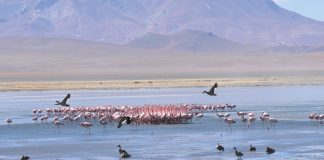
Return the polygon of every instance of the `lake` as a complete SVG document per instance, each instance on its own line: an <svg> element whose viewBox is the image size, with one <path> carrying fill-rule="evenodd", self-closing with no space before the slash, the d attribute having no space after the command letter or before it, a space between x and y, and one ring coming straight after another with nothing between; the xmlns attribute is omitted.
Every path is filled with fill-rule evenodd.
<svg viewBox="0 0 324 160"><path fill-rule="evenodd" d="M33 160L42 160L46 159L53 160L65 160L78 159L87 160L120 159L117 146L119 144L132 155L131 159L236 159L233 147L244 153L243 159L324 159L324 125L314 123L307 118L310 113L324 113L324 85L306 85L304 86L269 86L247 87L228 87L216 89L218 96L212 97L201 93L209 88L178 88L156 89L108 90L49 91L0 92L0 125L0 159L17 160L23 155L28 155ZM224 104L228 103L237 105L235 111L253 112L259 117L262 112L266 112L280 121L275 127L263 123L258 119L253 127L249 128L242 122L235 112L231 112L231 117L236 120L231 129L213 113L206 113L202 119L194 119L193 124L163 125L147 125L136 127L126 126L119 129L109 124L106 131L98 124L91 128L92 135L86 134L85 129L77 125L65 125L57 129L51 124L35 124L32 120L32 109L40 109L53 108L56 100L61 100L67 93L71 93L71 98L69 102L72 106L121 105L166 104L178 104L182 103L195 104ZM265 150L268 145L277 151L271 155L266 155ZM225 146L225 152L216 151L217 142ZM4 122L7 115L14 121L10 127ZM256 146L257 152L248 151L250 144Z"/></svg>

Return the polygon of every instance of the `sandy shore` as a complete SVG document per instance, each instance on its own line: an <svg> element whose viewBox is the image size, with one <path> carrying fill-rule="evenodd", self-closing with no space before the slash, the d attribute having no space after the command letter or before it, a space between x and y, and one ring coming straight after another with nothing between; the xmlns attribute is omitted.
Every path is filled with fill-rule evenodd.
<svg viewBox="0 0 324 160"><path fill-rule="evenodd" d="M0 54L0 91L47 90L101 89L149 88L180 87L208 87L217 81L220 86L236 86L281 85L301 85L324 84L324 54L320 52L309 53L305 54L281 53L208 53L183 52L169 51L151 49L137 49L98 43L83 42L71 40L53 39L26 39L4 39L0 40L0 45L1 51L5 54Z"/></svg>
<svg viewBox="0 0 324 160"><path fill-rule="evenodd" d="M291 76L289 77L263 77L241 78L226 78L196 79L177 79L143 80L122 80L100 81L75 81L53 82L0 82L0 91L24 91L47 90L80 90L84 89L88 90L97 89L126 89L149 88L163 88L186 87L207 87L213 85L214 82L218 82L219 86L224 86L222 87L231 86L271 86L275 85L279 86L286 85L317 85L324 84L324 76L314 77L295 77Z"/></svg>

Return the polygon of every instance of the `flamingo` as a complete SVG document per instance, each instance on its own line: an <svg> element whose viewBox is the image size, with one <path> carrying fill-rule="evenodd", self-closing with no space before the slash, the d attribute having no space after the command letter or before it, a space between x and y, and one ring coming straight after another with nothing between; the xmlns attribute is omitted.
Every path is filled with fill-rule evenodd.
<svg viewBox="0 0 324 160"><path fill-rule="evenodd" d="M274 118L268 118L268 122L270 122L270 125L274 127L275 129L275 124L278 123L278 120Z"/></svg>
<svg viewBox="0 0 324 160"><path fill-rule="evenodd" d="M246 112L237 112L237 114L240 118L241 117L247 114Z"/></svg>
<svg viewBox="0 0 324 160"><path fill-rule="evenodd" d="M232 109L236 108L236 105L234 104L226 104L226 107L230 109L230 110L234 110Z"/></svg>
<svg viewBox="0 0 324 160"><path fill-rule="evenodd" d="M225 115L224 114L216 113L217 116L221 119L225 117Z"/></svg>
<svg viewBox="0 0 324 160"><path fill-rule="evenodd" d="M247 122L248 118L243 116L241 118L242 122Z"/></svg>
<svg viewBox="0 0 324 160"><path fill-rule="evenodd" d="M103 127L106 132L106 126L108 123L108 121L106 120L101 120L99 121L100 123Z"/></svg>
<svg viewBox="0 0 324 160"><path fill-rule="evenodd" d="M85 128L89 131L89 134L91 134L90 127L91 127L94 125L89 122L81 122L80 125Z"/></svg>
<svg viewBox="0 0 324 160"><path fill-rule="evenodd" d="M234 123L236 123L233 119L229 118L227 118L223 121L225 121L225 124L226 122L229 126L232 132L232 128L231 125Z"/></svg>
<svg viewBox="0 0 324 160"><path fill-rule="evenodd" d="M32 120L36 123L38 119L39 118L35 115L33 115Z"/></svg>
<svg viewBox="0 0 324 160"><path fill-rule="evenodd" d="M201 118L205 115L202 113L197 113L194 115L198 118Z"/></svg>
<svg viewBox="0 0 324 160"><path fill-rule="evenodd" d="M228 118L230 115L230 113L225 113L224 116L226 118Z"/></svg>
<svg viewBox="0 0 324 160"><path fill-rule="evenodd" d="M265 120L266 122L268 117L264 116L260 116L260 120L262 121L262 124L264 124Z"/></svg>
<svg viewBox="0 0 324 160"><path fill-rule="evenodd" d="M33 109L32 113L33 111L33 115L35 115L37 113L37 109Z"/></svg>
<svg viewBox="0 0 324 160"><path fill-rule="evenodd" d="M73 122L74 120L76 124L79 120L80 120L82 116L80 114L78 115L77 116L73 118Z"/></svg>
<svg viewBox="0 0 324 160"><path fill-rule="evenodd" d="M247 116L251 117L255 117L255 114L251 112L247 114L249 115Z"/></svg>
<svg viewBox="0 0 324 160"><path fill-rule="evenodd" d="M268 113L264 112L262 112L261 116L269 117L270 115Z"/></svg>
<svg viewBox="0 0 324 160"><path fill-rule="evenodd" d="M271 125L273 125L278 122L278 120L274 118L268 118L268 122L269 121Z"/></svg>
<svg viewBox="0 0 324 160"><path fill-rule="evenodd" d="M252 125L253 125L256 119L255 117L249 117L248 120L248 128Z"/></svg>
<svg viewBox="0 0 324 160"><path fill-rule="evenodd" d="M324 114L320 114L319 116L319 120L320 122L318 123L323 124Z"/></svg>
<svg viewBox="0 0 324 160"><path fill-rule="evenodd" d="M53 124L58 128L60 128L58 127L65 124L60 121L58 119L56 122L55 120Z"/></svg>

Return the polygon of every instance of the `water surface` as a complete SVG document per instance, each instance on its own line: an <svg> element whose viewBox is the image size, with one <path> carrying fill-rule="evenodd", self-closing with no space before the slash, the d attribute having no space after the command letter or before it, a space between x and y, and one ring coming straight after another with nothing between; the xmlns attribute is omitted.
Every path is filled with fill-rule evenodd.
<svg viewBox="0 0 324 160"><path fill-rule="evenodd" d="M244 153L244 159L324 159L324 126L315 124L309 121L308 114L312 112L324 113L324 86L314 85L316 86L282 86L260 87L234 87L218 88L218 97L212 97L200 94L205 88L142 89L132 90L93 90L71 91L44 91L0 92L0 115L2 119L0 129L0 159L17 159L22 155L29 155L33 160L56 159L82 159L86 160L119 159L117 144L121 145L132 155L132 159L236 159L232 148L236 146L238 150ZM241 122L234 112L232 116L238 122L232 126L232 130L218 119L215 113L206 114L202 119L194 120L194 124L146 126L134 127L128 126L118 129L114 126L109 126L105 132L98 124L91 129L92 135L87 135L84 129L75 125L65 125L58 130L51 125L34 124L31 118L31 109L43 109L54 106L54 101L63 98L67 92L71 93L71 99L69 103L73 106L118 105L167 104L189 103L194 104L212 104L233 103L237 105L237 111L254 112L258 115L264 111L280 121L275 128L267 129L271 126L258 121L253 128L247 128L246 124ZM265 149L268 145L278 150L274 155L265 155ZM215 148L218 143L224 144L225 153L218 153ZM7 126L4 121L6 115L10 116L14 122L12 126ZM257 146L257 152L252 153L248 152L249 143Z"/></svg>

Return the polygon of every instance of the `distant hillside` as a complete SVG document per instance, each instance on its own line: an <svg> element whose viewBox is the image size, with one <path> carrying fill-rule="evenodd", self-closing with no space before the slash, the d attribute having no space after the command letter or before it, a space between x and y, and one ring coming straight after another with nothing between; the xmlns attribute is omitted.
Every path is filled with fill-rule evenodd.
<svg viewBox="0 0 324 160"><path fill-rule="evenodd" d="M0 81L66 81L71 80L76 81L93 80L150 79L187 78L230 77L243 77L256 76L261 77L265 76L296 75L310 76L315 75L323 75L324 65L323 61L324 55L321 53L299 54L263 54L263 52L244 54L230 54L223 52L215 53L215 52L199 54L195 52L187 52L171 50L153 49L131 48L125 46L94 42L65 39L39 38L9 38L4 39L0 39Z"/></svg>
<svg viewBox="0 0 324 160"><path fill-rule="evenodd" d="M222 38L217 36L210 32L209 33L200 31L192 30L187 30L185 31L181 31L174 34L168 35L162 35L158 34L150 33L144 36L134 40L129 43L128 46L140 48L162 49L167 50L187 51L196 52L227 52L242 51L248 49L244 45L231 41Z"/></svg>

